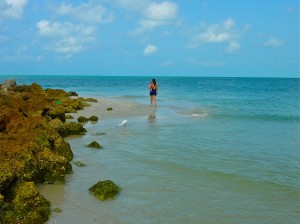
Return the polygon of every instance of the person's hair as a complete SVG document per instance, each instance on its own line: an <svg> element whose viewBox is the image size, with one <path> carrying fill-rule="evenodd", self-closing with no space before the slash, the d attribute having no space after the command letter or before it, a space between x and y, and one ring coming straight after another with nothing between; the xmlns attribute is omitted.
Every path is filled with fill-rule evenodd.
<svg viewBox="0 0 300 224"><path fill-rule="evenodd" d="M156 84L156 80L154 79L152 79L152 81L155 87Z"/></svg>

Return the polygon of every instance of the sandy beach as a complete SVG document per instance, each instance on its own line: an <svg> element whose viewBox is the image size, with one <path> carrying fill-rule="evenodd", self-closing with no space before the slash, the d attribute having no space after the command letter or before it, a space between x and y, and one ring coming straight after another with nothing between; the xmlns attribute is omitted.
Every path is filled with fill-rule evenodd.
<svg viewBox="0 0 300 224"><path fill-rule="evenodd" d="M120 100L100 98L93 98L98 100L96 101L98 102L90 102L88 103L92 105L88 107L86 107L82 110L78 110L77 113L72 113L72 115L76 120L79 116L83 116L88 118L93 115L98 116L99 119L114 118L124 118L124 119L128 117L137 116L150 115L155 112L156 108L148 105L131 102L124 101ZM112 110L107 110L108 108L112 108Z"/></svg>

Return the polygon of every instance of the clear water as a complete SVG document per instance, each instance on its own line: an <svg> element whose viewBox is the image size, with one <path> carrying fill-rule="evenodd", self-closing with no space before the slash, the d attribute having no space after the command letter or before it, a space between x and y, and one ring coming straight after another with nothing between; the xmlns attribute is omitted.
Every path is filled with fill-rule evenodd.
<svg viewBox="0 0 300 224"><path fill-rule="evenodd" d="M179 223L300 223L300 144L299 91L300 79L217 78L156 77L159 85L158 106L155 114L128 118L129 124L125 130L114 127L121 118L114 118L102 120L96 124L86 123L87 133L84 137L68 138L75 156L74 160L79 160L87 164L86 168L73 165L74 173L68 177L65 185L40 186L41 192L52 202L52 206L62 208L62 213L53 213L48 223ZM61 88L67 91L75 91L84 96L104 97L149 104L147 85L152 77L120 77L18 76L17 84L26 84L37 82L45 88ZM100 202L88 193L88 188L100 180L111 179L122 188L121 194L115 200ZM84 147L93 140L97 140L104 146L103 150L93 151ZM0 81L9 77L0 76ZM99 132L107 133L100 137Z"/></svg>

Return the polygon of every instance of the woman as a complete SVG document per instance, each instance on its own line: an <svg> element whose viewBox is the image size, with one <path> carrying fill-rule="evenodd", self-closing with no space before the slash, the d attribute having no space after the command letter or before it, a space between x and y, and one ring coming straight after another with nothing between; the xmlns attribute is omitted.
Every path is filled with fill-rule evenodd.
<svg viewBox="0 0 300 224"><path fill-rule="evenodd" d="M158 93L158 84L157 84L155 79L152 79L152 81L149 85L150 95L150 101L152 107L154 102L154 104L155 108L156 106L156 96Z"/></svg>

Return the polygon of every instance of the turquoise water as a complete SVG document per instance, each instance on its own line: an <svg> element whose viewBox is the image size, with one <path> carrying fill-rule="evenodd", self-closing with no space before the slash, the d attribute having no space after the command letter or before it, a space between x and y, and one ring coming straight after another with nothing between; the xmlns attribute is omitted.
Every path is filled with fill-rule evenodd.
<svg viewBox="0 0 300 224"><path fill-rule="evenodd" d="M300 146L299 89L300 79L213 78L156 77L159 86L158 107L154 114L128 118L129 124L126 129L116 129L115 124L127 117L106 119L94 124L86 123L87 135L76 138L68 138L75 156L74 160L80 160L88 165L84 168L73 166L74 174L68 176L66 186L44 186L40 189L51 200L53 207L60 207L63 213L54 213L48 223L199 223L300 223ZM36 81L45 88L61 88L67 91L75 91L84 96L104 97L149 104L147 85L152 77L99 77L17 76L17 84L28 84ZM110 179L122 187L122 192L116 200L103 203L98 201L88 194L87 189L99 180ZM99 140L104 147L100 152L86 149L85 145L93 140ZM95 133L106 132L100 137ZM9 77L0 76L0 81Z"/></svg>

